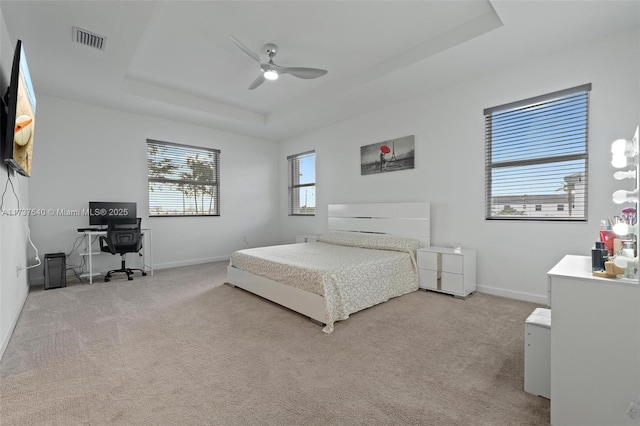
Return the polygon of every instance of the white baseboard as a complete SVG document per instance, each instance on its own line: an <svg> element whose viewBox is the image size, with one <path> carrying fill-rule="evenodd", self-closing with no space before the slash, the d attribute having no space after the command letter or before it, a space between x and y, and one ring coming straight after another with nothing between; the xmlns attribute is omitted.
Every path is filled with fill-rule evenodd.
<svg viewBox="0 0 640 426"><path fill-rule="evenodd" d="M154 270L164 269L177 267L190 266L205 263L224 261L229 261L230 255L226 256L207 258L193 259L181 261L161 263L162 264L154 264ZM30 285L34 286L37 285L44 285L44 277L40 277L36 278L32 278L30 281ZM68 282L77 278L74 274L68 274L66 277ZM107 271L98 272L104 275ZM136 266L140 268L140 265Z"/></svg>
<svg viewBox="0 0 640 426"><path fill-rule="evenodd" d="M159 269L164 269L177 267L190 266L199 264L216 262L225 261L229 261L230 255L225 256L215 257L206 258L194 259L179 261L154 264L154 270Z"/></svg>
<svg viewBox="0 0 640 426"><path fill-rule="evenodd" d="M7 347L16 326L18 320L26 302L29 292L29 288L25 286L25 290L22 299L19 303L19 309L17 309L15 314L11 321L10 326L4 336L2 336L2 340L0 343L0 360L1 360Z"/></svg>
<svg viewBox="0 0 640 426"><path fill-rule="evenodd" d="M30 286L44 286L45 280L43 275L42 277L34 278L30 278L29 283ZM66 277L66 282L69 282L76 279L76 276L73 274L67 274Z"/></svg>
<svg viewBox="0 0 640 426"><path fill-rule="evenodd" d="M477 286L475 291L479 292L502 297L536 303L543 305L548 305L548 294L541 295L497 288L493 287L483 286Z"/></svg>

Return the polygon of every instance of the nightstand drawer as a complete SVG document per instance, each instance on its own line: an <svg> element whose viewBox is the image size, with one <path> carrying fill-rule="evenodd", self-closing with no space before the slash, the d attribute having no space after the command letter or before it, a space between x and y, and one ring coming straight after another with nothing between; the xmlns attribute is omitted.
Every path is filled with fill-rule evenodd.
<svg viewBox="0 0 640 426"><path fill-rule="evenodd" d="M438 270L438 253L433 252L421 251L417 251L417 255L418 267L421 269L434 270Z"/></svg>
<svg viewBox="0 0 640 426"><path fill-rule="evenodd" d="M441 290L452 293L458 295L464 295L464 276L459 274L450 273L442 272L441 277Z"/></svg>
<svg viewBox="0 0 640 426"><path fill-rule="evenodd" d="M420 269L419 272L419 287L425 289L438 290L438 273L436 270L432 270Z"/></svg>
<svg viewBox="0 0 640 426"><path fill-rule="evenodd" d="M442 254L441 266L443 272L448 272L458 274L463 274L463 256L452 254Z"/></svg>

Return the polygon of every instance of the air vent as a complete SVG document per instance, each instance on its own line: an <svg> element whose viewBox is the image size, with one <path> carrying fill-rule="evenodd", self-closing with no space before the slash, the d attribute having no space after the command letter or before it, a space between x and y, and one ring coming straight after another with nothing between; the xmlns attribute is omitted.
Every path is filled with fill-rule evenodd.
<svg viewBox="0 0 640 426"><path fill-rule="evenodd" d="M106 37L99 35L77 27L73 27L73 41L90 47L99 49L104 51L106 42Z"/></svg>

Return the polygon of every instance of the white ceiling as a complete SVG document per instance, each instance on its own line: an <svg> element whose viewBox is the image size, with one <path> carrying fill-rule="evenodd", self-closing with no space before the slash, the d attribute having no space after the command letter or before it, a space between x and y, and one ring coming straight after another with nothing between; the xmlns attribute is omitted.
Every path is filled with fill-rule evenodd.
<svg viewBox="0 0 640 426"><path fill-rule="evenodd" d="M304 1L3 1L0 5L11 40L23 40L36 92L276 140L284 139L359 114L528 59L640 25L640 0L624 1ZM325 77L307 81L287 75L249 91L248 86L259 74L259 65L230 41L231 34L263 58L262 45L275 42L279 47L275 61L278 65L323 68L329 71ZM73 25L107 37L104 52L72 42Z"/></svg>

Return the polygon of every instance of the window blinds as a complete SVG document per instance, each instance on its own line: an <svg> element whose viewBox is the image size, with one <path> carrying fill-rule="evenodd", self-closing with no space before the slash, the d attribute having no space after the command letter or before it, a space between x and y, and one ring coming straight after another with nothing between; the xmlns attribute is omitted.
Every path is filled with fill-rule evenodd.
<svg viewBox="0 0 640 426"><path fill-rule="evenodd" d="M152 140L147 140L149 211L150 217L191 216L215 216L220 215L219 150L177 144Z"/></svg>
<svg viewBox="0 0 640 426"><path fill-rule="evenodd" d="M316 208L315 197L315 151L312 151L294 155L287 157L288 163L288 190L289 194L288 201L288 211L290 216L295 215L315 215Z"/></svg>
<svg viewBox="0 0 640 426"><path fill-rule="evenodd" d="M491 220L500 219L587 221L588 167L588 130L589 94L592 85L588 84L485 110L485 159L486 187L485 191L486 207L485 218Z"/></svg>

